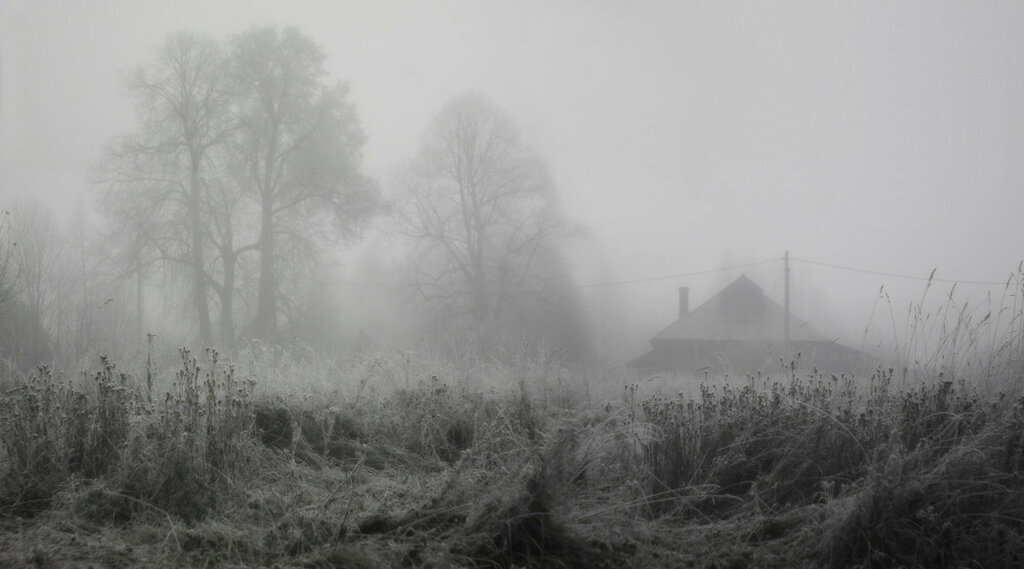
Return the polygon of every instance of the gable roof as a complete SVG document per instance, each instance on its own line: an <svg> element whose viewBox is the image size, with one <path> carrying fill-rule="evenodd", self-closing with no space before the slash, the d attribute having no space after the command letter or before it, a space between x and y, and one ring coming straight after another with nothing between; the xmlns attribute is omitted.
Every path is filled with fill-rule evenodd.
<svg viewBox="0 0 1024 569"><path fill-rule="evenodd" d="M781 342L785 340L785 308L767 297L759 286L743 274L717 294L695 309L683 315L676 321L653 337L651 344L692 340ZM789 341L794 342L833 342L790 313L790 328Z"/></svg>

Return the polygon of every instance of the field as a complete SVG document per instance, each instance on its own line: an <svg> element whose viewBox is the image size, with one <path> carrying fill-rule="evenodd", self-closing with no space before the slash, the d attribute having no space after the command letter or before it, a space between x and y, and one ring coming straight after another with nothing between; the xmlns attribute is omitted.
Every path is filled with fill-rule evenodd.
<svg viewBox="0 0 1024 569"><path fill-rule="evenodd" d="M226 363L213 351L197 356L184 351L129 373L105 358L93 373L67 379L42 368L29 379L6 378L0 400L0 566L5 567L644 567L1020 567L1024 562L1024 397L1018 365L1001 366L981 382L940 375L921 377L881 368L847 378L782 364L775 373L748 378L626 379L624 372L585 373L549 355L524 352L502 364L419 353L325 358L308 351L253 348Z"/></svg>

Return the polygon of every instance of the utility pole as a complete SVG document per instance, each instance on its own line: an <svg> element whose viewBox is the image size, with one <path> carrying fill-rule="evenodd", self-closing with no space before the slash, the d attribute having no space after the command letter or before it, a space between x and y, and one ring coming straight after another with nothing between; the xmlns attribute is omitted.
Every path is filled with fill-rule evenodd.
<svg viewBox="0 0 1024 569"><path fill-rule="evenodd" d="M789 263L790 259L789 252L787 249L784 257L785 279L785 303L784 326L784 338L786 343L788 344L790 339L790 267Z"/></svg>

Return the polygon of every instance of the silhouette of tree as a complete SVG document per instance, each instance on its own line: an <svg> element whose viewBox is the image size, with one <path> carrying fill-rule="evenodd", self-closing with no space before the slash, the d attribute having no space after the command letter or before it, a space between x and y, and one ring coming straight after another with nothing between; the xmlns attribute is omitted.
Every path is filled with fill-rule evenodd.
<svg viewBox="0 0 1024 569"><path fill-rule="evenodd" d="M472 92L449 101L431 123L419 155L409 169L403 182L407 194L400 210L404 226L400 231L412 239L415 252L410 277L419 294L428 301L437 303L448 318L467 318L480 342L480 350L489 349L512 311L525 310L529 305L554 299L543 292L555 282L568 283L557 248L569 233L557 211L554 191L542 162L522 144L512 119L483 96Z"/></svg>
<svg viewBox="0 0 1024 569"><path fill-rule="evenodd" d="M282 275L294 272L297 265L309 266L319 240L339 234L348 238L359 235L363 225L379 208L379 193L375 185L358 171L365 137L352 105L347 101L347 89L342 85L325 82L324 55L318 45L294 28L254 28L234 38L232 45L232 79L239 95L238 108L241 129L236 142L247 195L257 205L259 233L257 247L260 260L256 311L251 324L252 334L269 340L277 336Z"/></svg>

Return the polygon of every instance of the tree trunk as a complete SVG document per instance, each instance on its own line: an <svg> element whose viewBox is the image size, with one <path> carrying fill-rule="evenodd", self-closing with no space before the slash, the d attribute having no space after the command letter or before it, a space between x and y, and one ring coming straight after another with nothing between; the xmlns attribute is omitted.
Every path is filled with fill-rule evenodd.
<svg viewBox="0 0 1024 569"><path fill-rule="evenodd" d="M197 312L201 345L205 345L212 340L212 331L206 281L203 230L201 220L200 179L199 175L200 157L192 153L191 160L190 186L189 199L190 236L192 247L192 253L191 260L194 282L195 304Z"/></svg>
<svg viewBox="0 0 1024 569"><path fill-rule="evenodd" d="M220 298L220 315L221 343L224 348L231 349L234 344L233 297L237 259L237 255L232 251L230 244L222 255L223 259L224 278Z"/></svg>
<svg viewBox="0 0 1024 569"><path fill-rule="evenodd" d="M276 340L277 327L276 314L277 283L276 278L274 231L275 174L278 164L277 149L280 124L275 110L272 106L268 113L271 120L268 142L264 158L260 190L261 224L259 242L260 272L257 308L252 327L254 334L259 338L270 341Z"/></svg>
<svg viewBox="0 0 1024 569"><path fill-rule="evenodd" d="M253 332L259 337L266 340L274 340L277 332L276 311L276 295L277 289L275 259L275 248L273 226L272 204L267 199L263 205L260 237L259 241L260 263L260 274L257 310L253 323Z"/></svg>

